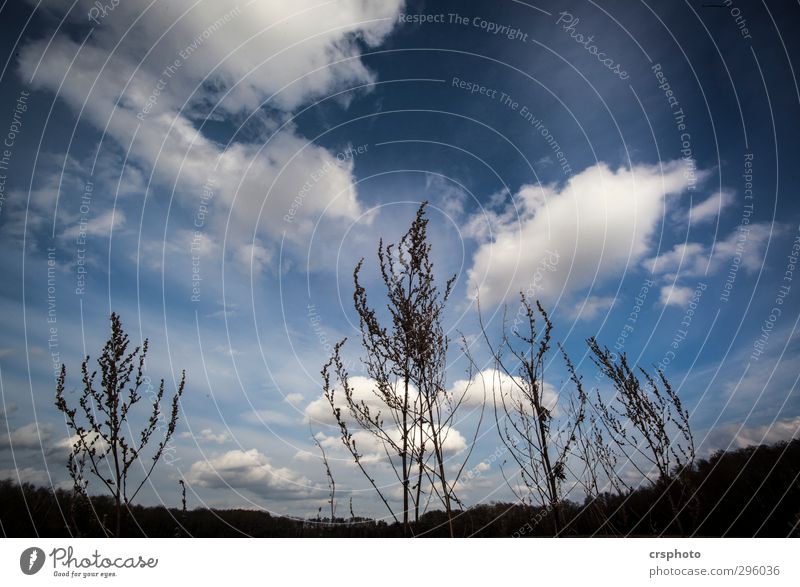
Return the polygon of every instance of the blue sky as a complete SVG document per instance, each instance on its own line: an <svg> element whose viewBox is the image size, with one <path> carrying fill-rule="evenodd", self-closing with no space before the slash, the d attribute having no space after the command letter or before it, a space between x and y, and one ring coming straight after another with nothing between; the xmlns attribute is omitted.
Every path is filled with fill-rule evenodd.
<svg viewBox="0 0 800 587"><path fill-rule="evenodd" d="M721 6L616 2L520 3L298 1L279 7L267 2L121 2L102 11L92 1L2 4L0 127L4 148L0 217L2 254L0 357L3 406L0 473L46 485L64 484L67 429L53 405L53 366L64 362L74 376L85 353L96 355L107 335L109 312L117 311L134 340L150 339L148 375L173 387L184 368L188 380L172 462L158 468L143 502L178 504L177 479L187 479L193 505L257 507L297 514L314 513L326 500L324 471L310 434L327 443L344 497L352 490L357 513L380 513L374 498L338 449L334 430L320 409L320 370L334 342L348 335L347 358L359 374L352 302L352 269L365 256L366 286L380 292L375 254L379 238L393 243L404 232L421 200L429 200L430 234L438 276L458 275L446 327L473 340L479 332L475 295L495 337L504 303L514 315L519 290L535 293L550 311L560 338L588 383L607 392L586 354L585 338L594 336L648 368L662 366L689 407L700 452L797 436L798 285L794 283L800 216L797 194L800 97L795 71L797 7L777 2ZM493 454L501 442L486 421L467 467L478 467L480 478L461 489L467 504L509 498ZM468 440L477 422L477 405L470 404L455 428ZM448 381L464 379L466 364L453 345ZM474 355L485 364L487 352L477 340ZM453 463L467 453L454 443ZM553 364L553 385L565 375Z"/></svg>

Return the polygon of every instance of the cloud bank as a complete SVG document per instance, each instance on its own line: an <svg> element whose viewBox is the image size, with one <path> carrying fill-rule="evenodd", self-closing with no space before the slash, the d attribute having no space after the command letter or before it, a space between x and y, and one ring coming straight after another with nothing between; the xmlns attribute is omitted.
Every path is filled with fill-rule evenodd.
<svg viewBox="0 0 800 587"><path fill-rule="evenodd" d="M474 216L466 232L480 242L468 274L468 295L479 296L481 303L490 305L516 298L521 290L547 301L553 301L561 295L585 288L619 274L642 259L650 250L656 228L670 203L666 197L681 195L689 186L683 161L674 161L659 165L641 165L613 170L601 162L575 175L563 186L523 185L513 197L510 203L499 211L490 210ZM707 172L699 172L700 179L707 177Z"/></svg>

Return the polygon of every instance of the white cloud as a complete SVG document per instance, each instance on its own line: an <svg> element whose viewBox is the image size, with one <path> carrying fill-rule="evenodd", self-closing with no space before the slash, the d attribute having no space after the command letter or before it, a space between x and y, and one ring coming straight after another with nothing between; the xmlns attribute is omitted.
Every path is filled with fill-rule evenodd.
<svg viewBox="0 0 800 587"><path fill-rule="evenodd" d="M731 262L740 252L742 268L751 271L757 271L762 265L767 244L771 238L783 232L783 226L765 223L753 223L746 227L746 238L742 236L743 230L734 231L725 239L715 244L712 260L718 265Z"/></svg>
<svg viewBox="0 0 800 587"><path fill-rule="evenodd" d="M96 447L98 454L105 452L108 446L105 441L96 433L91 431L86 434L86 444L92 446ZM53 445L53 448L67 451L72 450L74 446L80 439L79 435L76 434L71 436L62 438Z"/></svg>
<svg viewBox="0 0 800 587"><path fill-rule="evenodd" d="M191 432L185 431L180 434L180 438L193 439L200 442L220 444L224 444L230 440L229 435L224 431L218 434L214 433L212 429L206 428L201 430L198 434L194 434Z"/></svg>
<svg viewBox="0 0 800 587"><path fill-rule="evenodd" d="M617 299L612 296L590 296L576 303L570 316L576 320L591 320L595 318L600 314L610 309Z"/></svg>
<svg viewBox="0 0 800 587"><path fill-rule="evenodd" d="M654 230L665 209L665 196L684 192L688 185L683 161L673 161L660 166L638 165L613 171L601 162L574 176L562 187L525 185L514 197L514 205L509 205L499 214L490 212L473 218L468 231L484 240L474 255L473 264L468 273L468 295L479 294L481 302L488 305L516 297L520 291L534 290L536 297L552 300L562 292L580 289L619 274L632 263L638 262L649 250ZM548 257L558 257L558 265L548 268L538 280L536 267L544 267ZM700 172L700 180L708 176L707 172ZM492 236L490 241L486 236L490 227Z"/></svg>
<svg viewBox="0 0 800 587"><path fill-rule="evenodd" d="M10 445L14 450L29 449L36 449L47 446L48 442L52 435L53 429L52 425L48 424L42 424L38 425L34 422L25 425L11 431L10 437L4 433L0 434L0 446L6 447Z"/></svg>
<svg viewBox="0 0 800 587"><path fill-rule="evenodd" d="M475 466L475 470L479 472L485 472L491 469L491 464L489 463L490 462L482 461Z"/></svg>
<svg viewBox="0 0 800 587"><path fill-rule="evenodd" d="M693 224L697 224L707 222L716 218L722 211L733 203L734 199L733 193L729 191L723 190L712 195L703 201L693 206L690 211L691 220Z"/></svg>
<svg viewBox="0 0 800 587"><path fill-rule="evenodd" d="M770 238L783 231L782 226L775 226L768 223L755 223L733 231L727 237L716 242L713 247L713 255L710 246L694 242L677 244L672 249L643 261L643 266L657 274L661 274L666 279L673 280L677 277L697 277L712 273L731 263L736 263L746 270L751 271L758 270L764 259L764 253Z"/></svg>
<svg viewBox="0 0 800 587"><path fill-rule="evenodd" d="M706 247L699 243L678 243L670 250L657 256L644 261L643 265L657 275L664 275L666 279L674 279L679 267L681 275L690 276L701 275L705 270L708 259Z"/></svg>
<svg viewBox="0 0 800 587"><path fill-rule="evenodd" d="M694 292L693 288L674 285L666 285L661 288L660 293L660 303L666 306L671 305L681 307L685 307L692 298Z"/></svg>
<svg viewBox="0 0 800 587"><path fill-rule="evenodd" d="M209 459L193 463L186 477L191 485L208 488L222 488L247 489L264 498L305 499L313 493L314 488L307 478L287 468L273 466L267 457L256 449L244 450L233 450Z"/></svg>
<svg viewBox="0 0 800 587"><path fill-rule="evenodd" d="M382 463L388 465L386 447L375 435L370 432L359 429L355 429L352 433L358 450L361 455L361 462ZM467 441L459 431L449 426L442 426L440 438L443 452L446 459L463 451L467 448ZM317 438L322 446L333 454L352 465L352 461L339 436L329 436L323 433L318 433ZM402 440L402 435L399 427L387 426L386 431L393 442L399 446ZM430 439L430 427L426 425L423 436ZM431 444L427 443L428 453L431 449ZM413 438L419 440L415 435Z"/></svg>
<svg viewBox="0 0 800 587"><path fill-rule="evenodd" d="M431 200L435 201L437 206L449 217L459 217L463 214L465 203L470 197L463 187L453 181L441 175L432 173L428 173L425 177L425 192ZM431 196L435 193L435 198Z"/></svg>
<svg viewBox="0 0 800 587"><path fill-rule="evenodd" d="M358 38L370 46L378 45L392 29L403 1L366 2L356 0L322 3L313 1L240 3L232 0L198 3L191 0L173 0L165 5L157 3L147 9L137 2L121 2L93 32L93 43L86 48L116 49L115 53L140 65L141 77L159 78L164 68L176 59L181 61L176 74L165 79L168 91L158 95L158 106L165 100L171 108L177 107L200 82L205 82L202 98L217 98L226 93L223 105L229 112L254 109L267 97L279 92L272 100L284 110L291 110L313 98L326 95L350 84L371 82L372 75L359 58ZM69 14L75 21L86 23L87 12L94 4L93 0L78 0ZM66 13L72 3L50 4L50 10ZM140 86L131 98L146 99L151 93ZM102 63L112 51L94 56ZM127 69L118 74L128 75ZM83 83L94 81L87 77Z"/></svg>
<svg viewBox="0 0 800 587"><path fill-rule="evenodd" d="M394 442L400 443L402 436L400 428L391 424L391 418L385 405L375 394L376 385L374 380L361 376L354 376L349 379L349 384L353 390L353 398L356 403L362 402L369 407L371 414L375 415L380 412L384 416L385 429ZM380 461L386 458L385 450L382 444L372 433L361 430L350 415L342 388L336 388L334 394L335 406L341 410L341 415L352 431L359 450L367 459ZM324 424L334 427L338 426L330 405L323 395L308 404L304 411L305 420L313 424ZM445 425L441 431L444 452L448 455L458 454L466 448L467 442L463 435L456 429ZM327 436L321 433L318 437L325 448L342 452L344 448L338 436ZM414 403L418 392L412 385L409 390L410 402ZM394 388L397 394L403 393L399 384ZM427 438L431 437L428 429L423 435Z"/></svg>
<svg viewBox="0 0 800 587"><path fill-rule="evenodd" d="M302 403L305 397L300 393L290 393L285 396L285 401L292 405L296 406Z"/></svg>
<svg viewBox="0 0 800 587"><path fill-rule="evenodd" d="M485 400L491 404L495 390L499 402L501 393L507 398L518 399L521 392L510 376L493 369L486 369L474 375L471 380L461 379L454 382L447 392L455 401L462 401L462 408L478 407ZM350 415L341 390L336 388L334 395L335 402L346 422L350 425L359 450L366 460L382 462L386 459L385 449L378 439L372 434L359 429L354 423ZM360 376L350 377L349 383L353 389L353 397L356 402L364 402L369 408L372 414L383 413L387 426L388 433L395 442L399 443L401 439L401 432L399 428L388 424L390 418L381 400L374 395L375 384L373 380ZM306 421L318 424L326 424L333 427L337 424L327 398L319 397L307 405L304 412ZM448 426L443 429L442 435L445 440L443 446L446 455L460 454L467 446L467 439L456 429ZM339 437L335 435L330 436L320 433L316 436L326 450L330 450L340 456L344 456L344 448ZM558 414L558 390L548 382L544 383L544 404ZM412 401L416 398L417 390L413 387L410 391Z"/></svg>
<svg viewBox="0 0 800 587"><path fill-rule="evenodd" d="M50 480L46 471L32 468L30 466L18 469L0 469L0 479L9 479L23 483L30 483L39 486L50 486Z"/></svg>
<svg viewBox="0 0 800 587"><path fill-rule="evenodd" d="M770 444L800 438L800 416L790 419L784 419L761 425L743 426L736 424L728 424L717 427L710 432L708 438L703 444L715 448L725 449L729 447L742 448L753 445Z"/></svg>
<svg viewBox="0 0 800 587"><path fill-rule="evenodd" d="M61 235L66 238L74 239L82 233L90 237L106 237L110 235L112 231L117 229L124 225L126 219L125 214L121 209L104 211L97 216L87 219L86 225L74 224L65 230Z"/></svg>
<svg viewBox="0 0 800 587"><path fill-rule="evenodd" d="M372 379L361 376L351 376L349 380L349 384L353 391L353 398L355 402L364 402L374 414L383 408L385 411L385 405L375 392L377 383ZM333 415L331 406L325 396L320 396L308 404L304 411L305 420L313 424L319 423L332 425L336 425L336 420ZM342 415L346 417L349 423L352 423L349 414L343 390L338 386L334 391L334 398L336 407L340 408ZM417 394L416 388L411 386L409 391L412 402ZM399 386L395 388L398 394L402 392Z"/></svg>
<svg viewBox="0 0 800 587"><path fill-rule="evenodd" d="M499 405L501 395L515 402L521 398L519 386L524 386L522 379L516 376L512 377L501 371L494 369L486 369L475 374L471 380L461 379L454 382L448 393L457 400L464 395L464 405L478 406L485 398L488 403L494 402L493 398L496 397ZM545 406L557 413L558 391L551 383L545 381L543 387L543 402Z"/></svg>
<svg viewBox="0 0 800 587"><path fill-rule="evenodd" d="M252 272L256 275L260 275L266 268L274 269L275 265L274 254L271 250L265 247L260 242L244 243L235 250L235 258L243 272L248 273Z"/></svg>
<svg viewBox="0 0 800 587"><path fill-rule="evenodd" d="M373 76L360 60L359 40L373 47L392 30L402 1L374 2L351 0L322 4L309 0L249 3L221 25L216 21L238 6L235 2L195 3L191 0L180 0L166 4L157 3L144 11L139 3L122 2L103 21L83 48L63 31L48 39L29 42L20 50L19 71L33 87L53 90L88 121L115 139L130 155L129 162L155 172L153 178L163 186L176 187L177 200L194 212L207 179L215 180L207 222L215 231L214 241L233 240L230 250L247 255L240 247L251 244L260 268L268 261L267 249L253 240L257 232L277 241L286 230L288 244L304 245L320 215L325 214L326 225L341 219L351 221L361 214L352 173L353 161L339 162L334 154L300 136L291 124L276 133L253 142L234 142L225 148L199 132L192 120L200 113L209 113L209 104L218 104L218 113L238 116L260 106L265 99L276 112L266 130L272 131L287 118L285 113L321 96L358 84L371 84ZM84 23L92 1L81 0L70 14ZM49 7L52 12L67 11L67 3ZM153 103L150 112L143 113L148 100ZM283 220L294 211L291 223ZM197 47L187 56L187 46ZM165 75L170 64L176 69ZM232 225L226 224L231 210Z"/></svg>

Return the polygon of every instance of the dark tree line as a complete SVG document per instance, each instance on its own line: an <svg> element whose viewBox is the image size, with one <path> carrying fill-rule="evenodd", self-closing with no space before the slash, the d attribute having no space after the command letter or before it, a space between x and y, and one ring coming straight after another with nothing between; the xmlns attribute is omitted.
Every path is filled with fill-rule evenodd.
<svg viewBox="0 0 800 587"><path fill-rule="evenodd" d="M757 446L717 453L705 459L698 459L692 469L684 472L686 483L696 488L695 499L702 515L687 517L683 527L683 535L706 537L800 537L800 443L799 439L769 446ZM130 513L133 522L123 529L123 536L172 537L176 536L221 537L403 537L403 524L347 517L328 520L287 518L250 510L221 510L131 506ZM0 527L4 537L31 537L105 536L103 519L113 515L115 504L111 496L97 495L79 501L80 515L73 518L67 515L76 497L72 491L52 489L0 480ZM671 505L660 498L660 488L651 485L619 494L603 494L592 505L565 500L561 506L562 536L646 536L677 535ZM455 511L452 519L454 535L460 537L517 537L554 536L555 522L550 509L518 503L490 503ZM416 536L450 537L446 511L439 509L424 513L411 527ZM597 524L597 509L607 522L601 526Z"/></svg>

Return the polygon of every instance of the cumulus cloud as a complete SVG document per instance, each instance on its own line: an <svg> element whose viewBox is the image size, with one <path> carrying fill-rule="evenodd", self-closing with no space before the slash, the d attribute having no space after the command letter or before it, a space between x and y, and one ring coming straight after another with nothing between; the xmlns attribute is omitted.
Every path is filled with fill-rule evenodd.
<svg viewBox="0 0 800 587"><path fill-rule="evenodd" d="M698 277L715 272L726 265L733 263L749 271L757 271L763 262L765 250L771 236L783 229L779 226L775 226L769 223L754 223L733 231L727 237L707 246L696 242L675 244L672 249L644 261L642 266L667 279L673 280L677 277Z"/></svg>
<svg viewBox="0 0 800 587"><path fill-rule="evenodd" d="M86 434L86 441L87 445L95 447L98 453L102 453L107 451L109 445L96 433L91 431ZM71 436L65 437L55 442L52 446L53 450L70 451L80 439L79 435L76 434Z"/></svg>
<svg viewBox="0 0 800 587"><path fill-rule="evenodd" d="M110 235L112 231L118 229L124 224L126 219L125 214L121 209L116 209L103 212L87 221L85 225L75 224L66 229L61 235L66 238L74 239L81 235L92 237L106 237Z"/></svg>
<svg viewBox="0 0 800 587"><path fill-rule="evenodd" d="M501 212L487 212L473 218L468 233L477 236L481 242L468 272L468 294L480 296L481 303L492 304L511 299L521 291L531 291L541 299L552 300L563 292L580 289L619 274L628 266L639 261L649 251L654 230L667 205L666 196L680 194L688 188L683 161L673 161L659 166L641 165L613 170L603 163L599 163L574 176L563 187L524 185ZM536 280L538 267L546 267L542 278ZM559 259L556 267L546 262L555 255ZM707 177L708 172L699 172L700 179Z"/></svg>
<svg viewBox="0 0 800 587"><path fill-rule="evenodd" d="M218 434L214 433L212 429L206 428L196 434L191 432L183 432L180 434L180 438L193 439L199 442L220 444L224 444L230 440L230 438L227 432L221 432Z"/></svg>
<svg viewBox="0 0 800 587"><path fill-rule="evenodd" d="M800 416L790 419L783 419L761 425L743 426L736 424L728 424L720 426L711 431L704 444L711 447L725 449L729 447L736 448L742 448L753 445L770 444L800 438Z"/></svg>
<svg viewBox="0 0 800 587"><path fill-rule="evenodd" d="M360 460L364 463L382 463L388 466L386 448L380 439L371 433L360 429L355 429L352 435L361 456ZM450 426L442 426L440 440L443 453L446 459L452 456L457 455L467 448L467 440L458 430ZM349 454L343 445L340 437L323 433L317 433L317 439L323 447L332 454L343 459L349 464L353 464ZM393 442L399 446L402 441L402 435L398 426L387 426L386 431ZM426 425L422 436L430 439L431 431L430 427ZM412 443L418 441L416 434L412 439ZM299 458L308 458L300 453ZM432 450L428 442L428 453Z"/></svg>
<svg viewBox="0 0 800 587"><path fill-rule="evenodd" d="M23 483L30 483L39 486L50 486L50 479L46 471L32 468L33 467L26 467L15 469L0 469L0 479L9 479Z"/></svg>
<svg viewBox="0 0 800 587"><path fill-rule="evenodd" d="M458 218L463 214L465 203L469 200L469 195L464 187L457 183L438 174L428 173L425 178L425 194L436 194L435 200L437 207L441 209L446 215L452 218Z"/></svg>
<svg viewBox="0 0 800 587"><path fill-rule="evenodd" d="M666 285L661 288L660 293L660 303L666 306L671 305L680 307L684 307L688 304L692 297L694 292L693 288L674 285Z"/></svg>
<svg viewBox="0 0 800 587"><path fill-rule="evenodd" d="M679 267L682 275L691 276L703 274L708 260L706 247L699 243L678 243L670 250L644 261L643 265L657 275L663 275L668 279L674 279Z"/></svg>
<svg viewBox="0 0 800 587"><path fill-rule="evenodd" d="M119 3L84 46L62 31L51 38L29 41L19 52L19 72L33 87L54 91L86 120L116 140L129 154L129 162L152 171L156 182L173 189L184 206L197 209L199 192L211 181L210 215L206 222L216 230L218 242L225 228L236 255L255 259L260 270L268 261L267 248L252 241L256 232L277 239L286 231L288 243L304 245L320 214L326 214L326 222L356 219L360 213L352 172L353 161L338 161L336 155L300 136L293 124L286 124L286 114L310 101L348 87L371 84L375 79L360 59L360 42L374 47L391 31L403 1L369 2L350 0L327 4L303 0L291 3L261 2L240 6L235 3L180 0L166 4L157 3L144 10L139 3ZM259 107L266 100L274 113L258 141L237 140L224 147L199 131L193 120L209 115L213 104L224 117L235 117ZM80 0L67 17L85 20L92 1ZM68 2L48 7L57 13L70 11ZM240 248L253 242L251 251ZM233 225L226 224L230 210Z"/></svg>
<svg viewBox="0 0 800 587"><path fill-rule="evenodd" d="M716 218L723 210L731 205L734 200L734 196L732 192L726 190L722 190L712 195L703 201L692 206L690 210L690 216L693 224L698 224L708 222Z"/></svg>
<svg viewBox="0 0 800 587"><path fill-rule="evenodd" d="M291 110L308 101L354 83L369 83L374 77L360 59L357 40L375 47L393 28L402 1L368 2L349 0L328 4L305 0L290 3L257 2L244 5L230 0L197 3L192 0L174 0L167 4L158 3L146 8L137 2L120 3L93 33L89 51L97 50L93 56L101 65L116 46L114 54L139 64L142 78L158 78L163 69L178 59L180 74L166 79L170 91L157 95L173 109L183 103L188 92L197 89L215 101L225 95L221 105L229 112L254 109L269 95L281 109ZM94 4L93 0L79 0L74 3L49 3L48 8L84 24L88 11ZM137 87L130 99L147 99L150 88ZM129 70L120 70L121 81L127 81ZM43 61L40 68L54 67Z"/></svg>
<svg viewBox="0 0 800 587"><path fill-rule="evenodd" d="M32 422L11 431L10 436L6 434L0 434L0 446L6 447L9 446L15 450L28 449L37 449L48 445L48 441L52 437L53 429L52 425L48 424L37 424Z"/></svg>
<svg viewBox="0 0 800 587"><path fill-rule="evenodd" d="M612 296L589 296L584 299L576 303L570 316L576 320L592 320L602 313L608 310L614 305L616 298Z"/></svg>
<svg viewBox="0 0 800 587"><path fill-rule="evenodd" d="M520 386L524 387L524 382L517 376L512 377L501 371L494 369L486 369L477 373L470 379L461 379L454 382L449 392L456 399L464 396L464 405L479 405L485 400L492 403L494 397L501 402L501 393L507 401L518 402L521 398ZM558 391L553 385L545 381L543 387L543 404L549 409L557 413Z"/></svg>
<svg viewBox="0 0 800 587"><path fill-rule="evenodd" d="M245 489L265 498L304 499L312 495L315 489L307 478L287 468L273 466L267 457L256 449L244 450L233 450L206 460L193 463L186 477L191 485L208 488L224 488Z"/></svg>
<svg viewBox="0 0 800 587"><path fill-rule="evenodd" d="M363 402L373 415L383 414L386 432L394 442L399 444L402 438L401 430L391 422L391 418L384 403L375 395L376 381L362 376L353 376L348 380L353 392L353 398L356 403ZM351 417L341 387L334 390L334 405L341 410L342 417L350 427L360 452L369 460L384 460L386 456L384 445L372 433L361 430ZM328 400L323 395L308 404L304 410L305 421L315 424L325 424L335 428L337 424ZM450 426L443 426L441 433L443 450L446 455L458 454L467 447L467 441L458 430ZM339 436L328 436L323 433L317 436L324 448L341 453L344 449ZM417 389L411 385L409 390L410 402L414 402L418 395ZM430 428L423 432L423 437L430 438ZM395 390L398 394L402 393L399 383ZM472 400L470 394L464 404ZM449 392L458 391L459 387L455 387Z"/></svg>
<svg viewBox="0 0 800 587"><path fill-rule="evenodd" d="M258 240L251 243L245 243L235 250L235 258L243 272L248 272L252 271L255 275L259 275L267 268L274 268L275 262L273 251L265 247Z"/></svg>
<svg viewBox="0 0 800 587"><path fill-rule="evenodd" d="M377 413L385 405L376 394L377 385L374 379L362 376L351 376L348 381L352 390L353 398L356 403L363 402L373 413ZM320 396L308 404L304 410L305 422L336 425L336 420L333 415L331 407L328 401L324 396ZM337 387L334 391L335 406L341 408L342 415L349 418L347 406L342 388ZM412 385L409 391L412 402L417 395L417 389ZM395 389L398 394L402 392L399 386Z"/></svg>
<svg viewBox="0 0 800 587"><path fill-rule="evenodd" d="M294 392L296 393L290 393L285 396L285 401L290 404L294 406L300 405L304 400L304 396L300 393Z"/></svg>
<svg viewBox="0 0 800 587"><path fill-rule="evenodd" d="M716 267L740 258L742 267L750 271L757 271L761 266L764 260L764 253L770 238L783 232L783 228L780 224L776 225L767 222L750 224L747 228L734 231L726 238L715 243L711 262L717 263Z"/></svg>

